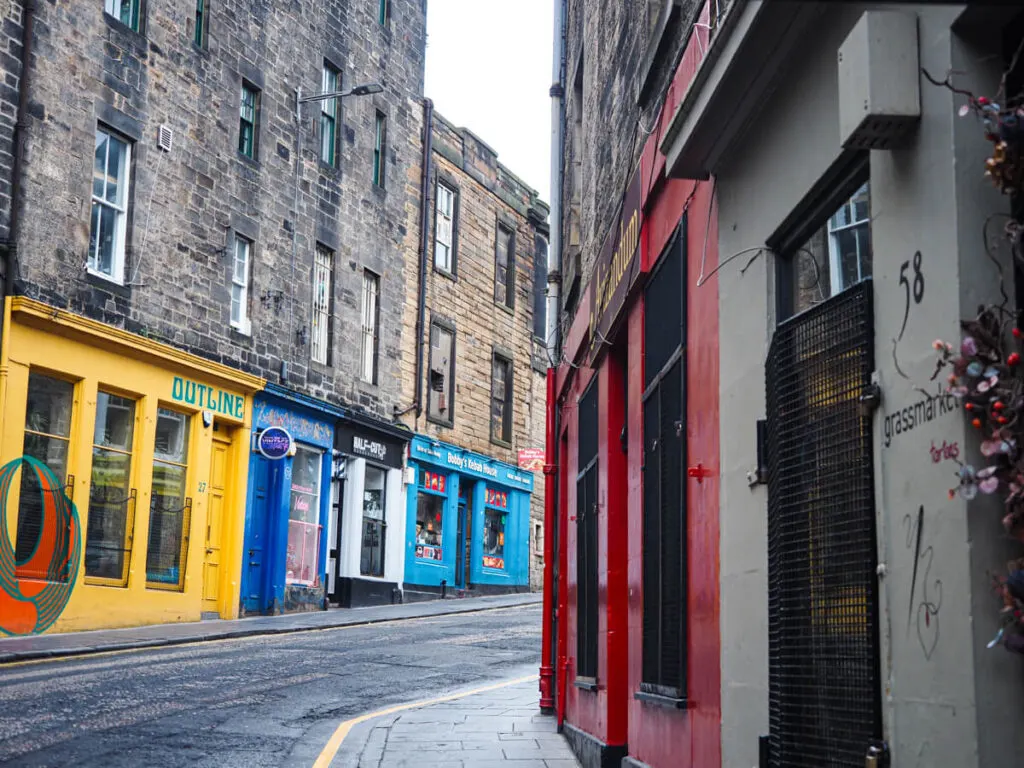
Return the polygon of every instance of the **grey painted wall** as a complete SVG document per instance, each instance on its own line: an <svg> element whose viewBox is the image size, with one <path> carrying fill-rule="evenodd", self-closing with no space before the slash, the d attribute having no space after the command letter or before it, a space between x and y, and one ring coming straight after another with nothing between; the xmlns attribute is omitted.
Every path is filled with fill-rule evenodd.
<svg viewBox="0 0 1024 768"><path fill-rule="evenodd" d="M879 558L888 568L881 585L882 668L885 727L898 766L964 766L1014 764L1022 750L1020 730L1013 724L1024 703L1024 663L1000 649L990 651L983 646L995 633L998 606L989 589L989 573L1003 572L1011 551L1001 533L997 509L948 497L957 465L948 460L933 462L931 446L952 443L978 465L977 445L959 412L947 413L885 441L885 415L920 400L934 368L933 338L959 340L958 319L998 296L996 271L983 254L981 234L984 217L1008 206L981 174L987 145L974 121L955 116L961 100L922 81L922 118L919 130L906 151L871 153L871 176L877 368L884 399L874 421ZM718 272L720 294L722 475L721 586L723 766L757 765L757 736L768 732L766 490L748 488L746 474L756 466L754 422L764 416L764 361L775 320L774 257L762 256L741 276L742 258ZM839 155L836 51L864 7L836 4L828 9L754 125L717 172L720 260L742 249L762 244ZM950 33L961 7L905 7L918 15L922 65L941 77L950 67L970 72L978 88L992 92L998 83L999 63L985 58L999 51L980 48ZM920 305L911 301L906 330L895 351L906 380L895 369L892 339L899 335L906 305L899 269L920 250L926 289ZM924 505L923 550L932 554L921 561L913 606L909 606L914 554L908 543L908 524ZM923 598L938 608L925 624Z"/></svg>

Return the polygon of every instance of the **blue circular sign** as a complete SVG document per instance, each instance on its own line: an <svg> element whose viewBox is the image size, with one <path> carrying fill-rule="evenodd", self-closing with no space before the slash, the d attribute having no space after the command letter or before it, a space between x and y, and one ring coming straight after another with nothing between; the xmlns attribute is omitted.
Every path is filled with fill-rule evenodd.
<svg viewBox="0 0 1024 768"><path fill-rule="evenodd" d="M257 448L262 455L269 459L280 459L286 457L292 449L293 441L289 432L281 427L272 426L265 429L260 433L257 443Z"/></svg>

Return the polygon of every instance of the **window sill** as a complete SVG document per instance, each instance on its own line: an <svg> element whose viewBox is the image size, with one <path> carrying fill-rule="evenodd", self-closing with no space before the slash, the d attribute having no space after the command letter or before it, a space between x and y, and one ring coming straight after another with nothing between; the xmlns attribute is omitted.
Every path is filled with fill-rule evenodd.
<svg viewBox="0 0 1024 768"><path fill-rule="evenodd" d="M684 697L674 697L643 691L636 691L634 694L634 699L651 704L667 708L683 710L688 708L688 700Z"/></svg>
<svg viewBox="0 0 1024 768"><path fill-rule="evenodd" d="M599 686L597 682L596 678L578 677L573 682L574 687L583 690L595 692L599 690Z"/></svg>
<svg viewBox="0 0 1024 768"><path fill-rule="evenodd" d="M140 30L136 30L115 17L104 11L103 16L104 21L112 30L126 35L133 44L143 52L147 51L148 47L147 39L143 31L141 31L142 21L140 18Z"/></svg>
<svg viewBox="0 0 1024 768"><path fill-rule="evenodd" d="M430 423L443 428L450 429L454 428L454 420L446 421L433 416L428 413L425 419Z"/></svg>
<svg viewBox="0 0 1024 768"><path fill-rule="evenodd" d="M87 586L94 586L127 589L127 583L122 580L99 577L93 577L85 576L83 583Z"/></svg>
<svg viewBox="0 0 1024 768"><path fill-rule="evenodd" d="M233 331L245 337L251 337L252 334L251 329L251 321L247 320L241 323L230 322L230 326Z"/></svg>
<svg viewBox="0 0 1024 768"><path fill-rule="evenodd" d="M374 182L372 186L373 193L382 199L385 199L387 195L387 189L383 186Z"/></svg>
<svg viewBox="0 0 1024 768"><path fill-rule="evenodd" d="M257 155L251 157L245 154L240 151L236 150L236 156L239 161L256 170L259 170L261 166Z"/></svg>
<svg viewBox="0 0 1024 768"><path fill-rule="evenodd" d="M86 271L89 276L122 288L126 288L123 278L119 279L111 275L108 275L99 271L95 270L90 267L86 267Z"/></svg>
<svg viewBox="0 0 1024 768"><path fill-rule="evenodd" d="M506 303L495 302L495 306L507 313L511 316L515 316L515 311L514 306L509 307Z"/></svg>
<svg viewBox="0 0 1024 768"><path fill-rule="evenodd" d="M449 271L439 267L435 264L433 267L433 271L437 274L441 276L454 282L457 282L457 276L453 271Z"/></svg>
<svg viewBox="0 0 1024 768"><path fill-rule="evenodd" d="M147 581L145 587L146 589L167 592L177 592L179 593L183 592L183 585L176 583L172 584L168 583L154 582Z"/></svg>
<svg viewBox="0 0 1024 768"><path fill-rule="evenodd" d="M492 436L490 439L491 444L505 448L509 449L513 448L511 443Z"/></svg>

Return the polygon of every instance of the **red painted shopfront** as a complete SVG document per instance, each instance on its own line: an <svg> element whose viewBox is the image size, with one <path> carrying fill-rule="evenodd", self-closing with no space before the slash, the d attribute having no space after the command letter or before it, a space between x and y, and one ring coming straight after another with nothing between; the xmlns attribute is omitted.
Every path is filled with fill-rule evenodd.
<svg viewBox="0 0 1024 768"><path fill-rule="evenodd" d="M649 138L633 183L622 201L622 217L613 229L563 344L563 365L549 376L549 423L547 470L551 490L546 541L557 541L557 571L562 577L546 579L551 620L544 635L554 646L554 664L542 666L542 704L553 704L563 729L586 766L619 764L659 768L720 767L719 486L719 431L717 233L712 183L665 179L658 143L694 73L707 40L691 39L665 100L657 129ZM655 537L645 530L645 483L650 482L652 449L645 406L659 384L659 372L646 370L651 363L670 369L681 358L682 418L673 422L681 440L681 551L660 551L662 574L678 567L682 575L682 634L661 635L666 614L659 607L659 631L646 634L680 644L671 677L679 683L675 695L649 683L658 666L645 666L645 549ZM673 356L661 352L663 323L669 336L673 325L655 302L655 285L671 268L682 271L678 296L683 333ZM638 245L631 259L630 220L634 205L639 215ZM596 556L596 579L586 562Z"/></svg>

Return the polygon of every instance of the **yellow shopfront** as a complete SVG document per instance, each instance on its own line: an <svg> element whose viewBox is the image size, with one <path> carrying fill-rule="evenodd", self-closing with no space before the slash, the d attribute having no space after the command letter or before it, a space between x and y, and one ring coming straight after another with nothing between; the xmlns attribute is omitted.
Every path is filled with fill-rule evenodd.
<svg viewBox="0 0 1024 768"><path fill-rule="evenodd" d="M59 632L237 616L244 527L252 395L264 387L264 380L131 333L20 296L6 302L0 368L0 464L28 457L37 460L65 485L65 493L77 510L80 553L75 566L45 569L32 565L33 554L52 531L45 526L45 495L27 479L26 463L2 499L8 538L16 554L18 584L23 594L39 593L46 582L65 581L71 595L48 631Z"/></svg>

